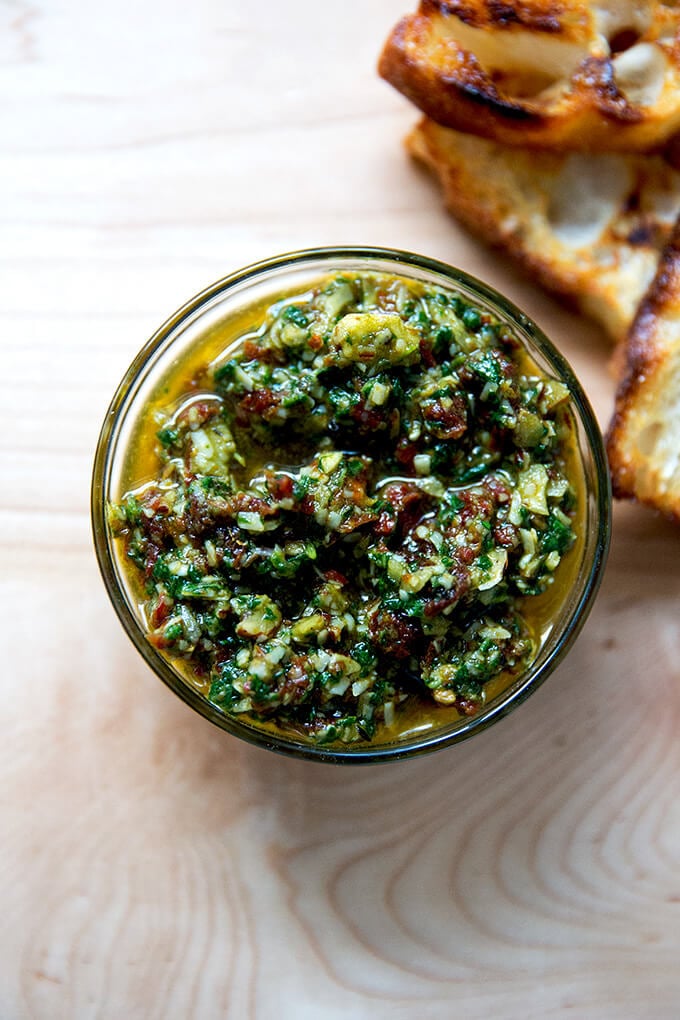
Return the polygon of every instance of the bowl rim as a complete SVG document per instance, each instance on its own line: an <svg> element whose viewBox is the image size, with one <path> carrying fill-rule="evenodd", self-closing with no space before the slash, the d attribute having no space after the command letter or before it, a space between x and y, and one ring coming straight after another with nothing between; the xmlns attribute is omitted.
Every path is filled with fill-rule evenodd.
<svg viewBox="0 0 680 1020"><path fill-rule="evenodd" d="M135 356L118 385L104 417L95 452L90 493L91 524L96 557L107 593L126 634L155 674L189 706L213 724L249 743L290 757L336 764L371 764L416 757L459 743L505 717L539 688L567 654L584 624L601 582L609 549L612 514L611 487L603 438L589 400L569 363L536 323L504 295L472 275L445 262L405 250L376 246L337 245L300 249L259 260L222 277L187 300L157 328ZM572 403L588 441L597 485L595 521L597 529L593 559L582 589L548 655L537 669L535 664L528 669L521 685L511 684L506 698L503 691L487 709L462 721L454 731L430 731L400 743L372 748L370 744L335 746L309 744L255 727L223 712L187 684L164 657L151 645L139 620L132 611L118 581L106 515L107 486L114 454L110 443L118 425L124 420L128 398L132 401L150 358L187 320L216 297L238 286L274 272L318 262L331 264L344 260L386 261L405 268L411 267L446 278L452 286L460 285L494 306L532 342L558 375L568 384Z"/></svg>

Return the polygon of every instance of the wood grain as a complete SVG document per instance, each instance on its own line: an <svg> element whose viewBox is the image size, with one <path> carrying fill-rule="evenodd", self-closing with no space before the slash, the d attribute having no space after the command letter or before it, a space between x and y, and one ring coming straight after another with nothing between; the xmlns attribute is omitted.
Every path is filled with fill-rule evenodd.
<svg viewBox="0 0 680 1020"><path fill-rule="evenodd" d="M4 733L0 748L0 1019L98 1018L476 1018L676 1018L680 1013L680 730L679 533L647 512L619 507L604 589L576 647L551 681L514 715L469 743L422 761L359 770L293 762L240 744L193 715L150 674L123 635L104 594L91 551L87 505L92 453L106 404L131 357L160 321L201 286L254 258L305 245L348 242L395 245L445 258L498 286L536 318L571 358L604 422L612 399L604 346L595 329L563 311L495 256L478 247L442 214L436 188L403 157L400 141L415 114L374 75L375 54L403 7L402 0L322 5L303 0L251 10L235 3L124 0L114 6L0 2L0 262L0 604Z"/></svg>

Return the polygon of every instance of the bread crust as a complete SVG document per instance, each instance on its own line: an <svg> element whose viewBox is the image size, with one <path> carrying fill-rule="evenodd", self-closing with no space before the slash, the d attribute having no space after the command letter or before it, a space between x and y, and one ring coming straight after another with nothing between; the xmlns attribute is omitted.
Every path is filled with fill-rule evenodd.
<svg viewBox="0 0 680 1020"><path fill-rule="evenodd" d="M625 368L617 391L614 414L607 436L607 447L614 494L620 498L633 498L655 508L680 523L680 216L671 238L660 259L658 269L640 306L627 338Z"/></svg>
<svg viewBox="0 0 680 1020"><path fill-rule="evenodd" d="M424 118L405 140L408 151L436 174L442 186L447 208L467 229L512 257L539 282L599 322L615 342L624 339L639 302L655 272L660 253L669 238L680 203L680 174L659 157L627 155L592 155L521 151L449 129Z"/></svg>
<svg viewBox="0 0 680 1020"><path fill-rule="evenodd" d="M387 40L379 62L379 73L432 119L440 124L514 146L582 151L659 151L680 131L680 10L657 2L586 3L580 0L558 3L542 0L509 4L495 0L422 0L418 12L401 19Z"/></svg>

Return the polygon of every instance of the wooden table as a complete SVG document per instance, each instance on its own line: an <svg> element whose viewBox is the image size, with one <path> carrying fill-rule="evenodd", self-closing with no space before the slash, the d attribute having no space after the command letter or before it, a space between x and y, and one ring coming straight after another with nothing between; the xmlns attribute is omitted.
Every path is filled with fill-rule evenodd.
<svg viewBox="0 0 680 1020"><path fill-rule="evenodd" d="M574 362L604 424L612 404L606 346L598 331L567 313L444 216L436 186L404 156L400 140L417 115L374 74L382 38L406 6L402 0L241 5L229 0L126 0L114 5L5 1L0 7L2 290L0 438L0 618L4 661L0 865L0 1019L338 1018L674 1018L680 1016L680 631L678 617L680 534L645 510L617 509L610 562L597 606L571 655L546 686L509 719L470 742L421 761L364 769L342 769L286 760L231 739L186 709L144 666L115 619L93 560L88 515L88 486L94 445L107 403L130 358L164 317L204 284L253 259L297 247L348 242L398 246L444 258L493 283L533 315Z"/></svg>

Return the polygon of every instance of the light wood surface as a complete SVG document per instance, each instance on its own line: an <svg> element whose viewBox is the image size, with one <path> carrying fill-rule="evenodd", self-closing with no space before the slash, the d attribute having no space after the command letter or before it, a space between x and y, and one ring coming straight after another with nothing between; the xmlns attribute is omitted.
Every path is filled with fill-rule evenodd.
<svg viewBox="0 0 680 1020"><path fill-rule="evenodd" d="M108 401L130 359L157 325L197 289L250 260L301 246L344 242L394 245L444 258L493 283L533 315L570 357L605 423L612 393L603 338L463 234L442 212L436 187L404 157L400 140L417 115L374 74L377 52L406 0L238 4L231 0L124 0L114 5L7 0L0 4L0 316L0 600L3 726L0 754L0 1020L323 1018L675 1018L680 1016L680 532L635 507L617 510L610 563L595 610L568 660L542 689L507 720L468 743L418 762L350 770L289 761L231 739L188 711L143 665L116 621L93 562L88 517L88 487L94 444Z"/></svg>

